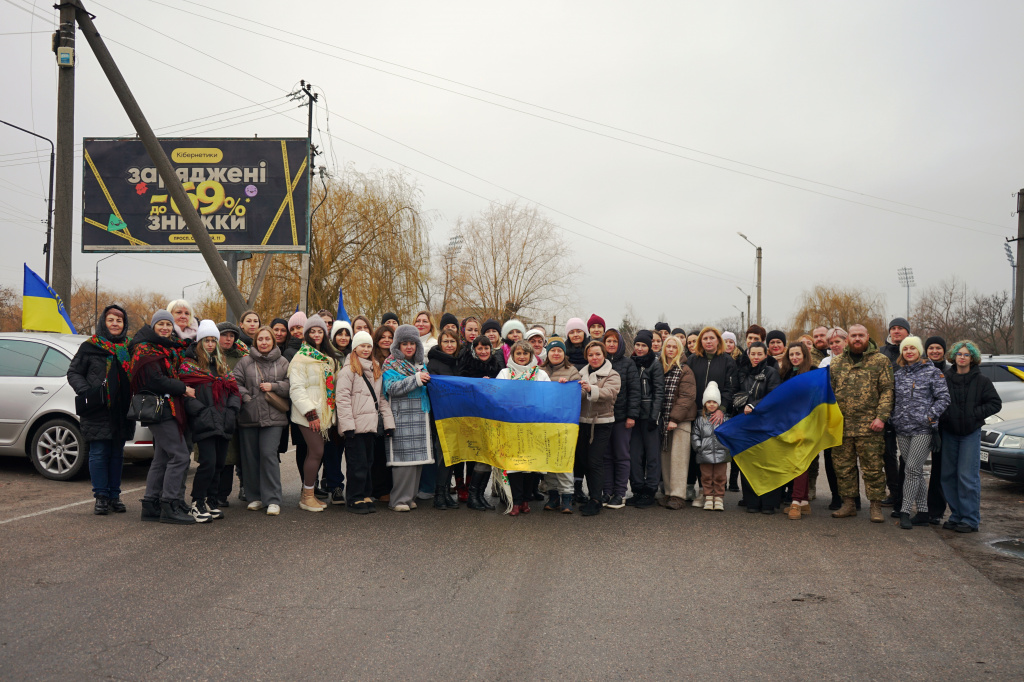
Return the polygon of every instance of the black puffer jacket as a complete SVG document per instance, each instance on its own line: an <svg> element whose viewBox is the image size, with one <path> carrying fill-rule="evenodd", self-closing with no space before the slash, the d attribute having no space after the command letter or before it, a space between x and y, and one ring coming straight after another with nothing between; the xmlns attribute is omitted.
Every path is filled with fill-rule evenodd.
<svg viewBox="0 0 1024 682"><path fill-rule="evenodd" d="M459 376L470 378L495 378L502 368L493 352L486 362L480 360L470 348L468 352L464 353L459 359L457 365L457 372Z"/></svg>
<svg viewBox="0 0 1024 682"><path fill-rule="evenodd" d="M80 426L83 438L88 442L106 440L130 440L134 437L135 423L125 418L131 402L131 394L129 378L123 366L115 356L88 340L80 345L67 371L68 383L79 396L94 393L98 396L108 395L110 407L100 409L90 414L80 415ZM127 329L127 314L121 306L111 305L103 310L97 336L115 343L123 343L126 339L124 333L112 338L105 326L104 321L111 308L120 311L126 322L125 329Z"/></svg>
<svg viewBox="0 0 1024 682"><path fill-rule="evenodd" d="M636 368L640 382L640 405L639 420L660 420L664 395L664 372L659 358L656 353L649 352L644 356L631 358Z"/></svg>
<svg viewBox="0 0 1024 682"><path fill-rule="evenodd" d="M755 368L749 366L738 389L747 393L747 404L754 408L767 395L781 384L781 378L776 368L768 365L765 360ZM732 408L731 401L727 407Z"/></svg>
<svg viewBox="0 0 1024 682"><path fill-rule="evenodd" d="M301 339L296 339L289 335L289 336L282 350L282 355L290 362L301 347L303 342Z"/></svg>
<svg viewBox="0 0 1024 682"><path fill-rule="evenodd" d="M966 436L980 429L986 418L999 412L1002 406L1002 402L990 379L982 375L978 367L974 365L967 374L958 374L954 364L945 373L949 389L951 402L939 421L941 429L958 436Z"/></svg>
<svg viewBox="0 0 1024 682"><path fill-rule="evenodd" d="M458 376L458 371L457 364L459 359L455 356L449 355L443 352L439 346L433 346L428 353L426 367L429 374L443 376Z"/></svg>
<svg viewBox="0 0 1024 682"><path fill-rule="evenodd" d="M237 414L241 406L241 401L239 395L227 394L222 405L216 405L213 393L213 382L207 382L194 387L196 397L192 399L185 398L185 408L193 441L197 442L214 437L229 438L234 434L237 423ZM196 344L194 343L181 355L195 361Z"/></svg>
<svg viewBox="0 0 1024 682"><path fill-rule="evenodd" d="M133 378L133 388L135 393L146 392L162 396L170 396L175 403L175 411L184 409L182 398L187 388L184 382L170 376L164 371L160 362L150 362L135 370L140 375ZM135 335L129 345L129 355L133 355L137 347L142 344L147 344L181 352L183 344L176 336L166 337L160 337L148 323L142 327ZM161 412L161 421L167 421L175 418L171 410L167 409Z"/></svg>
<svg viewBox="0 0 1024 682"><path fill-rule="evenodd" d="M738 374L736 364L732 357L724 353L709 357L700 355L695 353L688 358L686 363L693 373L696 384L696 400L698 407L702 407L703 395L708 384L713 381L717 383L721 394L721 408L724 414L730 414L732 407L734 394L739 388Z"/></svg>
<svg viewBox="0 0 1024 682"><path fill-rule="evenodd" d="M610 358L614 370L621 376L621 386L614 407L614 418L616 422L621 422L627 419L639 420L641 403L641 388L640 377L632 358L624 355L625 348L621 341L617 350Z"/></svg>
<svg viewBox="0 0 1024 682"><path fill-rule="evenodd" d="M590 336L585 336L584 340L579 345L573 344L567 337L564 341L566 348L566 355L570 362L580 371L588 364L585 354L585 348L590 340Z"/></svg>

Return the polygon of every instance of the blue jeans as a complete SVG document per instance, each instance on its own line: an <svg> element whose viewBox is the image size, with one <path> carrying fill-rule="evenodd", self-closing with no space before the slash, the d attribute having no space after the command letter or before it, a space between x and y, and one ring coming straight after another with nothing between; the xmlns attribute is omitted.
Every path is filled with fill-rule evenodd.
<svg viewBox="0 0 1024 682"><path fill-rule="evenodd" d="M112 499L120 497L125 440L95 440L89 443L89 466L90 478L93 485L94 497L106 497Z"/></svg>
<svg viewBox="0 0 1024 682"><path fill-rule="evenodd" d="M980 429L966 436L958 436L946 431L942 431L942 447L941 484L944 495L951 511L949 520L955 523L965 523L974 528L979 528L980 521Z"/></svg>

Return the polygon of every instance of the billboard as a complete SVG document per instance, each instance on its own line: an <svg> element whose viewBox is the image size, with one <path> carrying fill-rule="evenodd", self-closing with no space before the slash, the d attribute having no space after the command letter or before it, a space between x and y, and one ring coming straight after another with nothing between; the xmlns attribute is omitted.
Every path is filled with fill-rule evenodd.
<svg viewBox="0 0 1024 682"><path fill-rule="evenodd" d="M307 138L163 138L159 140L218 251L307 252L309 228L309 151ZM84 138L82 252L198 252L197 248L179 211L140 140Z"/></svg>

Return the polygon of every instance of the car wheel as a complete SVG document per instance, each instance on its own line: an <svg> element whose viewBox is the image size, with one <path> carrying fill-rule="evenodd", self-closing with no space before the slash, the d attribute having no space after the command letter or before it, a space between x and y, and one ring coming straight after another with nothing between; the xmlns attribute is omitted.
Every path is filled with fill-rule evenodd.
<svg viewBox="0 0 1024 682"><path fill-rule="evenodd" d="M29 452L30 460L37 470L45 477L52 480L66 481L75 478L86 466L88 458L79 428L71 422L61 419L52 419L42 424L36 431L32 439Z"/></svg>

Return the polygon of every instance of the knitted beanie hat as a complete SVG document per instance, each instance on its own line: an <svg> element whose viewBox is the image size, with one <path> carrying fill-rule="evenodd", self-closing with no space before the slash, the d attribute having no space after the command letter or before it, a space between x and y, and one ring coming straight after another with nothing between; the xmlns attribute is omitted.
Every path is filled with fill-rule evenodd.
<svg viewBox="0 0 1024 682"><path fill-rule="evenodd" d="M702 404L713 401L721 405L721 394L717 382L711 380L707 385L702 398Z"/></svg>
<svg viewBox="0 0 1024 682"><path fill-rule="evenodd" d="M195 341L200 342L207 337L212 337L219 340L220 336L220 331L214 321L209 319L205 319L200 322Z"/></svg>
<svg viewBox="0 0 1024 682"><path fill-rule="evenodd" d="M525 335L525 340L529 340L535 337L543 337L543 332L538 329L532 329L527 331Z"/></svg>
<svg viewBox="0 0 1024 682"><path fill-rule="evenodd" d="M481 329L481 335L485 334L487 331L492 329L496 331L501 332L501 324L497 320L491 319L487 319L484 323Z"/></svg>
<svg viewBox="0 0 1024 682"><path fill-rule="evenodd" d="M640 330L636 335L633 343L639 343L644 344L650 347L653 341L653 333L648 330Z"/></svg>
<svg viewBox="0 0 1024 682"><path fill-rule="evenodd" d="M351 337L353 332L351 324L343 320L335 320L332 326L331 333L331 337L332 343L334 338L341 329L346 329Z"/></svg>
<svg viewBox="0 0 1024 682"><path fill-rule="evenodd" d="M735 344L737 340L734 333L730 331L726 331L722 333L723 340L732 340Z"/></svg>
<svg viewBox="0 0 1024 682"><path fill-rule="evenodd" d="M373 343L373 338L367 331L359 331L354 336L351 344L353 349L357 348L358 346L366 344L372 347Z"/></svg>
<svg viewBox="0 0 1024 682"><path fill-rule="evenodd" d="M506 321L500 331L502 339L507 339L509 334L513 330L518 330L521 334L525 336L526 331L525 327L521 321L513 319Z"/></svg>
<svg viewBox="0 0 1024 682"><path fill-rule="evenodd" d="M305 330L305 324L307 320L307 317L305 313L301 311L297 311L290 317L287 323L289 330L297 326L302 326Z"/></svg>
<svg viewBox="0 0 1024 682"><path fill-rule="evenodd" d="M396 314L392 312L387 312L382 315L381 324L385 324L390 320L394 320L400 324L400 320Z"/></svg>
<svg viewBox="0 0 1024 682"><path fill-rule="evenodd" d="M892 320L889 324L887 328L891 330L894 327L901 327L909 333L911 332L910 324L905 318L897 317Z"/></svg>
<svg viewBox="0 0 1024 682"><path fill-rule="evenodd" d="M581 318L572 318L567 321L565 328L565 336L568 337L570 331L578 330L586 333L588 329Z"/></svg>
<svg viewBox="0 0 1024 682"><path fill-rule="evenodd" d="M546 346L546 350L549 351L553 348L558 348L564 352L562 353L566 352L565 344L561 338L557 337L552 337L549 341Z"/></svg>
<svg viewBox="0 0 1024 682"><path fill-rule="evenodd" d="M779 330L773 330L768 333L765 342L769 343L773 340L780 340L785 346L787 342L785 333Z"/></svg>
<svg viewBox="0 0 1024 682"><path fill-rule="evenodd" d="M901 355L906 347L910 346L915 348L918 350L919 356L923 357L925 354L925 349L919 337L915 336L909 336L900 343L900 348L899 348Z"/></svg>
<svg viewBox="0 0 1024 682"><path fill-rule="evenodd" d="M596 314L592 314L588 320L587 325L588 330L592 326L596 324L600 325L603 328L607 327L604 319Z"/></svg>
<svg viewBox="0 0 1024 682"><path fill-rule="evenodd" d="M314 327L319 327L324 332L325 336L328 334L328 330L324 321L319 315L314 314L314 315L308 318L303 326L303 332L304 334Z"/></svg>
<svg viewBox="0 0 1024 682"><path fill-rule="evenodd" d="M459 324L458 320L456 316L450 313L444 313L440 320L440 328L442 329L449 325L453 325L458 328Z"/></svg>
<svg viewBox="0 0 1024 682"><path fill-rule="evenodd" d="M654 327L654 331L662 331L660 330L670 331L671 329L670 325L666 322L657 322Z"/></svg>
<svg viewBox="0 0 1024 682"><path fill-rule="evenodd" d="M944 338L936 335L927 338L925 342L925 347L926 349L932 345L936 344L941 346L944 353L947 349L947 344Z"/></svg>
<svg viewBox="0 0 1024 682"><path fill-rule="evenodd" d="M169 312L165 310L158 310L152 316L150 325L154 327L158 322L163 321L167 321L173 324L174 322L173 318Z"/></svg>

